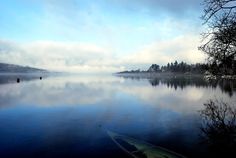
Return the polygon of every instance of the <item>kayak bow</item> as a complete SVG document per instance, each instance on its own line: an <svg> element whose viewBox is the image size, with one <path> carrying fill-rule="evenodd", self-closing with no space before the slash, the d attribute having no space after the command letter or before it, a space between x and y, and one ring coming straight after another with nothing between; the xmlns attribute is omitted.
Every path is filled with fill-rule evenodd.
<svg viewBox="0 0 236 158"><path fill-rule="evenodd" d="M139 140L134 139L126 136L122 135L109 131L107 131L107 132L110 137L114 142L117 146L130 155L135 158L185 158L185 157L179 154L168 150L161 147L155 146L149 143Z"/></svg>

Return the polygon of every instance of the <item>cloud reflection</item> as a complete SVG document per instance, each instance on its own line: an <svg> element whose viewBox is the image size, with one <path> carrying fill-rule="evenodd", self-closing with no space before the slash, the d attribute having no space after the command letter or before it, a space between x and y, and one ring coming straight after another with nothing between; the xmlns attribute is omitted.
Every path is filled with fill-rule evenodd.
<svg viewBox="0 0 236 158"><path fill-rule="evenodd" d="M111 76L63 76L56 76L41 80L33 80L29 82L25 82L18 84L17 83L11 84L4 84L0 85L0 104L2 108L5 107L25 105L45 107L52 106L75 106L98 105L104 106L105 105L110 106L118 103L121 98L124 102L128 98L133 98L144 105L152 106L155 108L162 108L183 113L193 113L202 108L202 104L207 100L219 96L226 100L233 100L232 97L221 91L219 87L214 88L208 87L197 87L193 85L186 86L182 89L175 89L167 86L165 81L154 87L149 84L148 80L144 79L136 80L132 80ZM232 94L234 97L235 93Z"/></svg>

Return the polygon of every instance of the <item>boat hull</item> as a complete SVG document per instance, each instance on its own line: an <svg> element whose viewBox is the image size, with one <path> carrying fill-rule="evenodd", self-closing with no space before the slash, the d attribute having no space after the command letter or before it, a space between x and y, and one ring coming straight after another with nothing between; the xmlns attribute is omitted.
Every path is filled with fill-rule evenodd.
<svg viewBox="0 0 236 158"><path fill-rule="evenodd" d="M122 135L109 131L107 131L107 132L110 137L118 147L119 147L124 151L131 156L135 158L184 158L184 156L161 147L155 146L149 143L139 140L135 139Z"/></svg>

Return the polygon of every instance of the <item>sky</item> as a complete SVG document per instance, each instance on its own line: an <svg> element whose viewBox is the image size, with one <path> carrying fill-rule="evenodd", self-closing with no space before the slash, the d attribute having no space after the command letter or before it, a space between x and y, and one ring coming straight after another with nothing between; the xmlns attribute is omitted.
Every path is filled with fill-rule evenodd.
<svg viewBox="0 0 236 158"><path fill-rule="evenodd" d="M0 2L0 62L31 66L56 71L63 71L83 73L108 73L133 69L140 69L145 70L153 63L164 65L175 60L189 62L187 63L205 62L206 57L203 52L199 51L198 47L201 43L201 33L203 29L203 22L200 18L203 13L202 1L192 0L9 0Z"/></svg>

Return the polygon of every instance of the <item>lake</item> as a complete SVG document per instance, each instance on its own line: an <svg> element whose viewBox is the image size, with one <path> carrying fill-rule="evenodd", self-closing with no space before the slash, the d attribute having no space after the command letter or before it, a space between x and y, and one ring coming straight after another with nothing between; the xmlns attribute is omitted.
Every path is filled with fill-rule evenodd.
<svg viewBox="0 0 236 158"><path fill-rule="evenodd" d="M223 100L231 104L235 104L236 100L236 83L227 81L217 81L209 83L199 78L191 78L187 77L179 78L150 78L126 77L110 75L52 75L43 76L41 81L37 75L20 75L21 82L17 84L16 79L19 74L12 75L0 75L0 158L17 157L22 157L26 158L31 157L67 157L86 157L84 158L92 157L127 158L131 157L112 141L107 132L110 131L153 144L178 153L187 157L207 157L207 150L200 137L201 133L200 127L202 122L199 112L205 107L202 105L210 99L218 99Z"/></svg>

